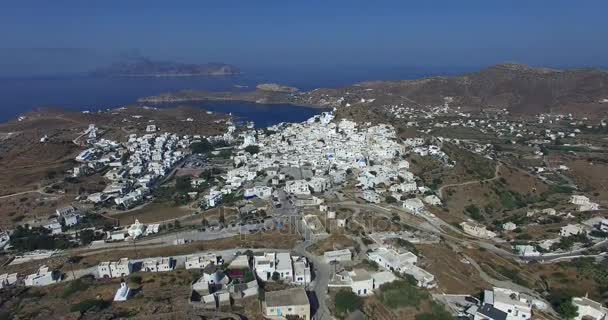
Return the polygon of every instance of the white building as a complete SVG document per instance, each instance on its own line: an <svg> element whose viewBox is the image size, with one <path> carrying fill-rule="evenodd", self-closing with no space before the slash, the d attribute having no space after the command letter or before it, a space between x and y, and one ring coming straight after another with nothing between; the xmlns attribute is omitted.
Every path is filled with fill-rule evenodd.
<svg viewBox="0 0 608 320"><path fill-rule="evenodd" d="M440 199L435 195L429 195L423 198L424 202L434 206L440 206L442 203Z"/></svg>
<svg viewBox="0 0 608 320"><path fill-rule="evenodd" d="M372 190L366 190L364 191L363 192L361 198L370 203L380 203L382 199L380 195L374 191Z"/></svg>
<svg viewBox="0 0 608 320"><path fill-rule="evenodd" d="M329 284L330 287L350 287L353 293L357 294L359 296L367 296L373 294L374 286L374 281L371 274L367 270L363 269L356 269L351 271L343 271L334 276L334 278Z"/></svg>
<svg viewBox="0 0 608 320"><path fill-rule="evenodd" d="M532 311L531 313L532 306L530 301L521 297L519 293L508 289L494 287L493 290L485 290L484 295L484 304L492 305L495 308L507 314L506 320L527 319L531 319Z"/></svg>
<svg viewBox="0 0 608 320"><path fill-rule="evenodd" d="M253 188L254 190L254 194L259 198L263 199L267 199L272 196L273 189L272 187L262 186L257 186Z"/></svg>
<svg viewBox="0 0 608 320"><path fill-rule="evenodd" d="M514 251L516 251L520 256L525 257L532 257L539 256L542 254L538 251L537 251L536 247L531 245L518 245L514 246Z"/></svg>
<svg viewBox="0 0 608 320"><path fill-rule="evenodd" d="M25 286L30 287L46 286L57 282L61 280L61 276L59 272L52 271L46 266L44 265L39 268L37 272L33 274L27 275L25 279Z"/></svg>
<svg viewBox="0 0 608 320"><path fill-rule="evenodd" d="M190 269L203 269L208 265L217 263L217 258L216 254L212 253L208 253L202 256L188 256L186 259L185 264L185 268L189 270Z"/></svg>
<svg viewBox="0 0 608 320"><path fill-rule="evenodd" d="M17 273L14 273L10 274L1 274L0 277L0 289L6 288L12 286L17 282L18 278L18 274Z"/></svg>
<svg viewBox="0 0 608 320"><path fill-rule="evenodd" d="M385 247L380 247L373 251L368 254L369 259L377 263L381 267L389 270L398 272L402 273L411 265L416 264L418 259L416 255L410 252L400 253L393 249L383 248Z"/></svg>
<svg viewBox="0 0 608 320"><path fill-rule="evenodd" d="M265 299L262 305L263 314L266 318L273 319L285 319L289 316L295 316L300 319L307 320L311 320L311 314L310 305L306 291L302 288L293 288L284 290L268 292L265 295Z"/></svg>
<svg viewBox="0 0 608 320"><path fill-rule="evenodd" d="M604 320L608 318L608 309L606 308L600 303L587 298L588 297L576 297L572 298L572 302L578 309L578 315L573 319L578 320L591 319L600 320Z"/></svg>
<svg viewBox="0 0 608 320"><path fill-rule="evenodd" d="M131 292L130 288L128 287L124 281L121 281L119 289L116 292L113 301L118 302L125 301L129 299Z"/></svg>
<svg viewBox="0 0 608 320"><path fill-rule="evenodd" d="M253 264L254 270L258 277L263 281L267 281L271 280L275 272L279 275L279 279L286 281L293 281L293 271L291 257L289 253L278 253L270 252L258 256L254 256L254 262Z"/></svg>
<svg viewBox="0 0 608 320"><path fill-rule="evenodd" d="M511 222L507 222L502 225L502 229L505 231L512 231L516 229L517 227L517 225L515 223Z"/></svg>
<svg viewBox="0 0 608 320"><path fill-rule="evenodd" d="M160 259L153 259L147 260L143 262L142 271L149 272L165 272L174 270L175 266L175 261L170 257L164 257Z"/></svg>
<svg viewBox="0 0 608 320"><path fill-rule="evenodd" d="M209 194L204 196L204 200L206 205L208 208L212 208L218 205L222 201L223 197L223 196L222 192L221 192L213 190L209 192Z"/></svg>
<svg viewBox="0 0 608 320"><path fill-rule="evenodd" d="M416 198L412 198L410 199L406 199L403 204L403 206L405 209L417 214L422 212L424 209L424 204L420 199Z"/></svg>
<svg viewBox="0 0 608 320"><path fill-rule="evenodd" d="M303 256L292 256L293 268L293 280L295 284L305 285L310 283L312 279L311 278L311 271L310 264L307 258Z"/></svg>
<svg viewBox="0 0 608 320"><path fill-rule="evenodd" d="M560 230L560 236L565 237L571 236L573 235L584 234L587 232L585 227L581 224L568 224L570 225L563 226Z"/></svg>
<svg viewBox="0 0 608 320"><path fill-rule="evenodd" d="M467 222L462 222L460 225L463 229L464 232L472 236L481 238L490 239L496 237L496 233L493 232L489 230L487 230L485 226L476 224L471 224Z"/></svg>
<svg viewBox="0 0 608 320"><path fill-rule="evenodd" d="M128 258L121 258L120 260L111 262L101 262L98 266L98 274L99 278L115 278L128 276L132 271L132 264Z"/></svg>
<svg viewBox="0 0 608 320"><path fill-rule="evenodd" d="M305 180L294 180L292 181L287 181L284 188L287 193L295 194L300 195L310 195L309 183Z"/></svg>
<svg viewBox="0 0 608 320"><path fill-rule="evenodd" d="M143 235L144 231L145 231L146 227L145 225L140 223L138 219L136 219L134 224L131 225L127 230L127 232L132 239L135 239Z"/></svg>
<svg viewBox="0 0 608 320"><path fill-rule="evenodd" d="M352 254L350 250L348 249L341 249L343 250L326 251L324 254L324 261L329 264L333 261L340 262L348 262L352 261Z"/></svg>

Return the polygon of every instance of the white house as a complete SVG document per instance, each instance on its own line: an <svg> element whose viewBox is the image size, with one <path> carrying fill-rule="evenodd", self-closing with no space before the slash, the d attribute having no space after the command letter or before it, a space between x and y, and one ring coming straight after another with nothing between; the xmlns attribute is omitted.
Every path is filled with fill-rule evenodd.
<svg viewBox="0 0 608 320"><path fill-rule="evenodd" d="M516 251L520 256L525 257L532 257L539 256L542 254L538 251L537 251L536 247L531 245L515 245L514 247L514 251Z"/></svg>
<svg viewBox="0 0 608 320"><path fill-rule="evenodd" d="M435 195L429 195L425 197L423 199L425 203L435 206L440 206L442 203L440 199Z"/></svg>
<svg viewBox="0 0 608 320"><path fill-rule="evenodd" d="M516 229L517 227L517 225L515 223L511 222L507 222L502 225L502 229L505 231L512 231Z"/></svg>
<svg viewBox="0 0 608 320"><path fill-rule="evenodd" d="M254 194L259 198L263 199L267 199L270 197L271 197L273 189L271 187L263 186L257 186L253 188L254 190Z"/></svg>
<svg viewBox="0 0 608 320"><path fill-rule="evenodd" d="M208 265L214 263L214 265L217 261L217 257L216 254L212 253L208 253L202 256L188 256L186 259L185 264L185 268L189 270L190 269L202 269L206 267Z"/></svg>
<svg viewBox="0 0 608 320"><path fill-rule="evenodd" d="M416 198L412 198L410 199L406 199L403 204L403 206L405 209L410 211L414 213L421 213L424 209L424 204L420 199Z"/></svg>
<svg viewBox="0 0 608 320"><path fill-rule="evenodd" d="M383 268L393 271L400 272L404 272L406 268L413 264L417 263L417 256L411 252L399 253L395 250L381 247L373 251L368 254L369 259L375 262Z"/></svg>
<svg viewBox="0 0 608 320"><path fill-rule="evenodd" d="M269 281L275 272L279 274L279 279L286 281L290 281L293 280L293 272L291 258L289 253L278 253L270 252L258 256L254 256L254 261L253 265L256 275L263 281Z"/></svg>
<svg viewBox="0 0 608 320"><path fill-rule="evenodd" d="M222 201L223 197L223 196L222 192L221 192L213 190L209 192L209 194L204 196L204 200L207 207L210 208L217 206Z"/></svg>
<svg viewBox="0 0 608 320"><path fill-rule="evenodd" d="M312 177L308 183L310 188L312 188L313 192L322 192L328 190L330 186L330 182L326 179L321 177Z"/></svg>
<svg viewBox="0 0 608 320"><path fill-rule="evenodd" d="M341 249L343 250L326 251L324 254L324 261L329 264L333 261L340 262L348 262L352 261L352 254L350 250L348 249Z"/></svg>
<svg viewBox="0 0 608 320"><path fill-rule="evenodd" d="M373 294L374 286L374 281L371 274L367 270L363 269L355 269L351 271L342 271L335 275L333 279L329 282L328 287L350 287L352 291L359 296L365 296Z"/></svg>
<svg viewBox="0 0 608 320"><path fill-rule="evenodd" d="M294 316L304 320L310 320L311 316L310 303L306 291L302 288L293 288L284 290L267 292L265 295L265 299L262 305L263 314L266 318L273 319L284 319L288 316Z"/></svg>
<svg viewBox="0 0 608 320"><path fill-rule="evenodd" d="M532 306L529 300L522 298L519 293L508 289L494 287L493 290L485 290L484 295L484 304L490 305L499 310L507 314L506 320L527 319L531 319L531 312Z"/></svg>
<svg viewBox="0 0 608 320"><path fill-rule="evenodd" d="M311 283L311 271L310 264L307 258L303 256L292 256L293 268L293 279L294 283L304 285Z"/></svg>
<svg viewBox="0 0 608 320"><path fill-rule="evenodd" d="M563 226L560 230L560 236L565 237L569 237L567 236L582 234L586 233L586 228L581 224L568 224L570 225Z"/></svg>
<svg viewBox="0 0 608 320"><path fill-rule="evenodd" d="M292 194L307 195L311 193L310 191L308 182L305 180L295 180L291 181L287 181L285 187L285 191Z"/></svg>
<svg viewBox="0 0 608 320"><path fill-rule="evenodd" d="M128 258L121 258L120 260L111 262L101 262L98 266L98 274L99 278L114 278L123 277L129 275L132 271L132 264Z"/></svg>
<svg viewBox="0 0 608 320"><path fill-rule="evenodd" d="M382 199L379 194L372 190L366 190L364 191L363 192L361 198L370 203L380 203Z"/></svg>
<svg viewBox="0 0 608 320"><path fill-rule="evenodd" d="M572 302L578 309L578 315L574 318L575 320L592 319L603 320L607 319L608 313L608 309L606 308L600 303L587 298L588 297L576 297L572 298Z"/></svg>
<svg viewBox="0 0 608 320"><path fill-rule="evenodd" d="M490 239L496 237L496 233L493 232L489 230L487 230L485 226L476 224L471 224L467 222L462 222L460 225L463 229L464 232L475 237Z"/></svg>
<svg viewBox="0 0 608 320"><path fill-rule="evenodd" d="M43 227L51 231L51 234L55 235L56 234L61 234L62 232L62 226L60 222L55 218L51 218Z"/></svg>
<svg viewBox="0 0 608 320"><path fill-rule="evenodd" d="M10 274L4 274L0 275L0 289L8 287L13 285L17 282L18 278L18 274L17 273L14 273Z"/></svg>
<svg viewBox="0 0 608 320"><path fill-rule="evenodd" d="M39 268L37 272L33 274L27 275L25 279L25 286L30 287L44 286L52 284L57 282L61 280L61 276L59 272L52 271L46 266L44 265Z"/></svg>
<svg viewBox="0 0 608 320"><path fill-rule="evenodd" d="M142 271L149 272L163 272L172 271L175 267L175 261L170 257L164 257L160 259L153 259L147 260L143 262Z"/></svg>

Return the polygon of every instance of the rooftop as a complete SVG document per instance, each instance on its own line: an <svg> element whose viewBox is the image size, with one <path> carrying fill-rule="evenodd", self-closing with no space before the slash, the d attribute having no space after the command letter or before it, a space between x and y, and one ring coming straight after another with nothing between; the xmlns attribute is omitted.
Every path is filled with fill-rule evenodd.
<svg viewBox="0 0 608 320"><path fill-rule="evenodd" d="M296 305L309 305L309 301L306 292L303 288L292 288L290 289L282 290L278 291L266 292L265 297L265 302L267 307L291 306Z"/></svg>

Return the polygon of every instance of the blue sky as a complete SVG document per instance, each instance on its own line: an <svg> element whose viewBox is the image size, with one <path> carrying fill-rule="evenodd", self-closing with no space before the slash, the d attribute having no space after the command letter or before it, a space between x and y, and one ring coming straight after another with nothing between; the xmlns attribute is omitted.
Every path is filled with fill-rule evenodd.
<svg viewBox="0 0 608 320"><path fill-rule="evenodd" d="M153 58L193 62L219 61L244 66L367 66L474 67L509 61L554 67L608 67L608 24L605 20L608 1L482 0L359 1L355 0L335 1L192 0L172 1L107 0L103 1L63 0L3 0L0 4L0 69L39 68L44 70L71 64L83 67L96 63L105 63L120 54L137 51Z"/></svg>

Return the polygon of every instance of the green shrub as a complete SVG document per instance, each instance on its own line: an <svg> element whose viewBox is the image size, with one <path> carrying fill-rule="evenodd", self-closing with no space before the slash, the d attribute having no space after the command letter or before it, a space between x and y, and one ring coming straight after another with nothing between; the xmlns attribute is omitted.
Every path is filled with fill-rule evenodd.
<svg viewBox="0 0 608 320"><path fill-rule="evenodd" d="M393 309L395 308L411 306L415 307L419 306L421 301L428 299L428 294L425 292L420 290L415 286L404 280L400 280L392 283L385 284L380 287L380 298L384 304Z"/></svg>
<svg viewBox="0 0 608 320"><path fill-rule="evenodd" d="M110 303L106 301L99 299L88 299L72 305L70 309L71 312L76 312L85 313L89 311L99 311L104 309L110 306Z"/></svg>
<svg viewBox="0 0 608 320"><path fill-rule="evenodd" d="M360 308L362 304L362 299L350 290L346 289L341 289L336 295L335 300L336 312L338 316L342 316L347 314Z"/></svg>
<svg viewBox="0 0 608 320"><path fill-rule="evenodd" d="M84 280L82 279L77 279L72 281L65 287L65 288L62 295L63 298L67 298L78 292L80 292L84 291L89 288L90 284Z"/></svg>

